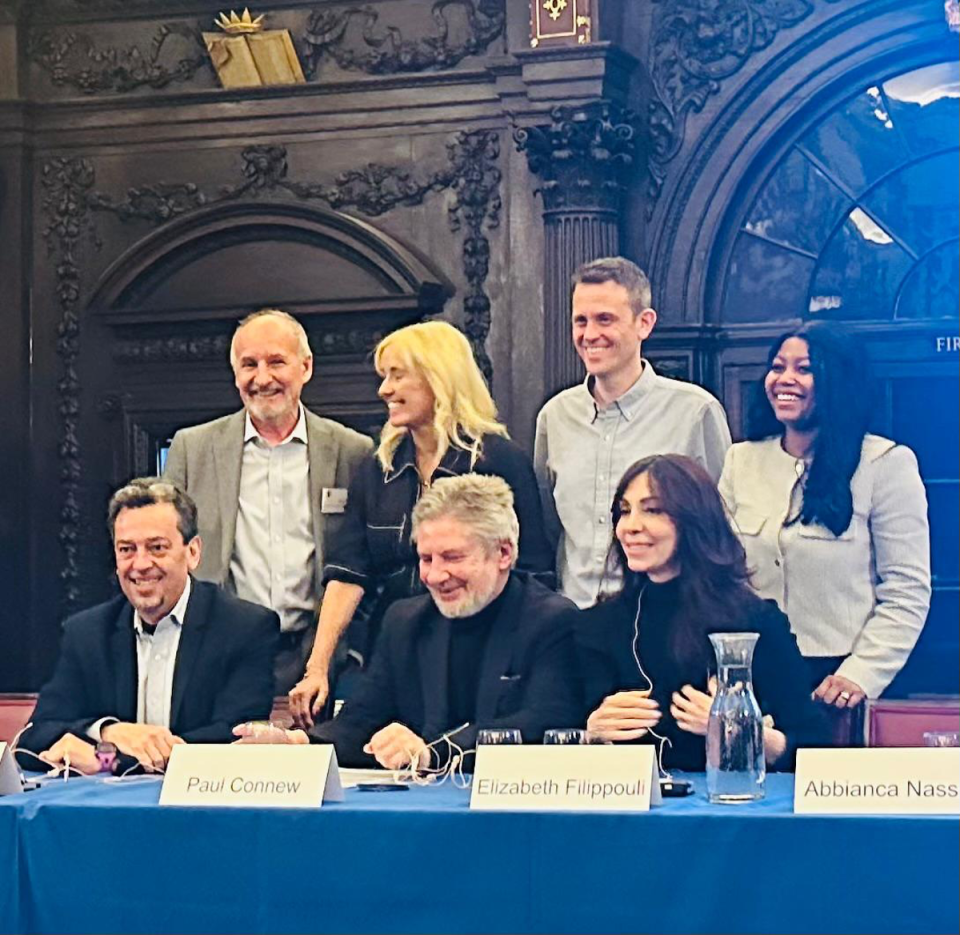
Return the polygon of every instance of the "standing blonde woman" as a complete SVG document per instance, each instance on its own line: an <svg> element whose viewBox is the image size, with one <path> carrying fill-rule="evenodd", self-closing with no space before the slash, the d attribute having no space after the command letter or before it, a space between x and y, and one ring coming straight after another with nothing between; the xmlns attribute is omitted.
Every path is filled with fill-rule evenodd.
<svg viewBox="0 0 960 935"><path fill-rule="evenodd" d="M407 326L385 337L374 350L374 364L382 380L378 393L387 407L388 420L382 431L379 447L358 469L350 486L342 530L328 546L323 578L325 586L315 644L303 678L289 694L291 711L298 727L310 727L328 698L331 665L337 645L366 593L373 601L367 619L351 629L350 647L366 661L373 648L382 615L391 601L421 593L416 551L410 540L410 516L421 493L437 478L472 472L503 477L513 490L520 525L519 570L551 574L554 560L544 534L539 496L530 458L509 437L505 426L497 420L496 407L464 335L449 323L434 321Z"/></svg>

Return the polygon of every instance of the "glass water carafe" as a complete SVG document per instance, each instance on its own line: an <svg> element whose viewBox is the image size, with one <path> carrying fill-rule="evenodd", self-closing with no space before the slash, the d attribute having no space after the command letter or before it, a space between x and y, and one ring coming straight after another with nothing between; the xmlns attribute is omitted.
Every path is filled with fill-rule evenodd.
<svg viewBox="0 0 960 935"><path fill-rule="evenodd" d="M718 676L717 692L710 710L706 740L706 774L710 802L725 803L750 802L764 796L765 766L762 717L752 686L752 659L759 633L734 632L709 635L717 658Z"/></svg>

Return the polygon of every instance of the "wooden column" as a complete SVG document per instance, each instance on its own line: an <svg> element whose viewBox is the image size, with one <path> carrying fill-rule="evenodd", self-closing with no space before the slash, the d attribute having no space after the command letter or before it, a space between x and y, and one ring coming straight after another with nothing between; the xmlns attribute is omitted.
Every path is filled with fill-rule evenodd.
<svg viewBox="0 0 960 935"><path fill-rule="evenodd" d="M570 340L570 281L574 270L585 261L619 254L621 201L625 180L634 167L635 147L632 114L608 100L579 106L553 108L550 125L521 128L513 134L519 150L526 153L530 169L542 181L538 190L543 200L545 233L544 266L544 318L545 392L551 394L582 379L582 366Z"/></svg>

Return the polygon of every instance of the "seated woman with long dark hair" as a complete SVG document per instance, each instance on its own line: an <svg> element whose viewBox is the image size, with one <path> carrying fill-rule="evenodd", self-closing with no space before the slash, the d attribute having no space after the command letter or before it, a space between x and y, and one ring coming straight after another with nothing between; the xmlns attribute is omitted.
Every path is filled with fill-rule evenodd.
<svg viewBox="0 0 960 935"><path fill-rule="evenodd" d="M758 632L753 668L754 690L765 720L764 749L769 767L792 769L795 747L827 744L827 727L810 696L805 666L785 616L772 601L761 600L749 586L744 549L732 531L716 488L708 474L690 458L672 454L647 457L631 466L620 480L611 510L615 534L609 564L623 573L623 588L616 597L581 613L577 633L589 712L587 727L611 742L651 740L659 744L661 768L701 771L705 768L705 733L715 686L707 672L716 668L709 634L720 632Z"/></svg>

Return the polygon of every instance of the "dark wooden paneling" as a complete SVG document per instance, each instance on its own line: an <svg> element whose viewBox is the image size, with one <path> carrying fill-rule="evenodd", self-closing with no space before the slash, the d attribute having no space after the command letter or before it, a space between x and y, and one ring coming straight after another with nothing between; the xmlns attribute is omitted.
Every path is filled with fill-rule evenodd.
<svg viewBox="0 0 960 935"><path fill-rule="evenodd" d="M3 328L3 338L0 342L0 396L4 401L0 409L0 587L4 598L0 602L0 685L13 691L29 685L29 628L25 625L30 616L31 544L30 540L31 500L24 494L29 480L32 448L31 441L29 277L30 271L30 163L28 154L18 146L0 150L0 281L0 322Z"/></svg>
<svg viewBox="0 0 960 935"><path fill-rule="evenodd" d="M223 91L191 42L222 7L212 0L0 0L0 21L18 21L21 61L11 86L25 101L0 101L0 280L4 296L0 380L7 402L0 419L2 582L9 593L0 625L0 689L36 688L54 659L64 595L75 605L99 597L112 585L101 510L112 485L152 465L156 450L178 426L230 411L238 404L224 355L232 321L256 305L285 303L306 321L317 355L316 373L304 396L310 407L368 431L379 421L374 379L366 355L376 334L440 307L449 285L444 315L466 328L486 368L513 434L525 437L550 379L541 345L560 359L569 316L565 286L573 238L543 236L539 186L570 176L566 191L627 189L610 201L606 242L619 247L651 272L660 322L645 350L660 371L704 384L723 399L737 437L748 393L783 322L733 328L718 312L741 206L761 182L772 149L789 147L801 124L830 109L879 63L889 71L939 59L950 41L938 5L923 1L785 4L744 26L734 0L696 9L683 0L640 6L595 0L597 43L569 49L529 49L529 0L468 0L451 4L406 0L375 1L367 41L351 3L269 0L259 6L308 53L308 84L297 88ZM883 380L882 429L917 446L927 478L956 486L956 440L943 421L955 411L936 404L941 420L920 431L925 388L939 400L956 385L957 357L933 350L946 325L890 323L860 330ZM956 590L941 581L917 664L935 682L946 668L922 668L939 653L956 673ZM507 148L512 129L543 127L558 170L541 176ZM327 211L372 226L366 254L351 238L320 237L292 220ZM630 126L637 145L621 152L601 133L594 140L577 115L595 108ZM426 269L405 283L387 268L398 254ZM262 207L262 231L234 223L252 204ZM630 173L610 172L612 151L633 159ZM938 543L938 570L956 551L954 545ZM311 270L311 249L329 258ZM574 161L563 132L578 144Z"/></svg>

